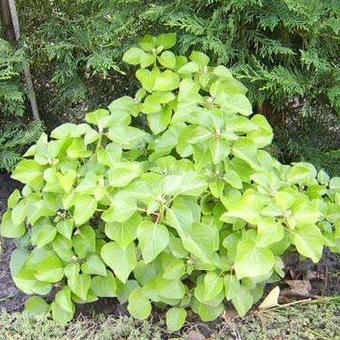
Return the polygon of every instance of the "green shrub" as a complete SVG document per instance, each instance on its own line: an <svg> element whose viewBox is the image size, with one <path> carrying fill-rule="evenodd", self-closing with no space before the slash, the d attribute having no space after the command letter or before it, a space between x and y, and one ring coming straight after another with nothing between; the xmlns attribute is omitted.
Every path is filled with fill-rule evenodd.
<svg viewBox="0 0 340 340"><path fill-rule="evenodd" d="M2 218L1 233L4 237L17 238L19 247L13 253L11 263L12 276L17 286L27 294L47 295L55 285L59 290L50 306L39 297L31 297L25 306L29 312L36 313L51 310L55 321L66 322L73 318L76 303L92 302L101 297L117 297L121 303L128 301L128 309L135 318L146 319L151 313L152 303L159 307L170 306L166 316L169 329L174 330L182 326L186 317L186 309L190 308L205 321L213 320L224 311L224 300L230 300L242 316L261 298L265 284L279 280L284 274L281 256L287 251L295 250L318 263L324 246L338 252L340 237L340 178L330 178L324 171L318 172L309 162L283 166L264 149L272 141L272 129L263 115L252 115L251 105L246 96L246 89L225 66L209 67L209 56L194 50L188 58L170 52L176 41L176 34L163 34L158 37L146 36L138 46L128 50L123 58L126 63L140 66L135 75L142 86L134 98L126 96L113 101L106 110L100 109L86 114L86 123L76 125L67 122L51 132L50 140L45 134L25 154L26 159L19 163L12 177L26 184L21 193L16 189L9 198L7 211ZM146 115L149 131L131 126L131 121L140 114Z"/></svg>
<svg viewBox="0 0 340 340"><path fill-rule="evenodd" d="M21 70L21 66L23 59L23 50L21 49L15 50L11 45L11 44L0 38L0 113L3 115L23 115L24 111L24 93L23 88L17 80L17 78L20 74Z"/></svg>
<svg viewBox="0 0 340 340"><path fill-rule="evenodd" d="M4 123L0 127L0 170L4 170L9 172L13 171L15 167L21 158L21 156L25 149L27 149L27 146L37 141L43 131L43 127L41 122L22 122L19 118L15 118L11 117L11 118L6 119Z"/></svg>
<svg viewBox="0 0 340 340"><path fill-rule="evenodd" d="M19 160L24 149L32 143L37 141L42 132L42 124L38 123L30 123L25 115L25 92L24 87L21 83L20 78L24 53L23 48L15 49L11 44L0 38L0 170L12 171Z"/></svg>

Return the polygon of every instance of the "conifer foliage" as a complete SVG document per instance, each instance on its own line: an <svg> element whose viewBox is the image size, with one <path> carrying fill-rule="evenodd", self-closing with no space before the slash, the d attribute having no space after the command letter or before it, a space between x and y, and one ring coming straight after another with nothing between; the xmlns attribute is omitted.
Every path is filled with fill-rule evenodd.
<svg viewBox="0 0 340 340"><path fill-rule="evenodd" d="M20 158L22 153L27 146L36 141L39 137L42 131L42 127L40 123L28 123L28 119L25 116L25 89L21 81L20 77L22 73L22 64L24 53L22 48L16 49L8 42L0 38L0 170L5 170L9 171L13 170Z"/></svg>

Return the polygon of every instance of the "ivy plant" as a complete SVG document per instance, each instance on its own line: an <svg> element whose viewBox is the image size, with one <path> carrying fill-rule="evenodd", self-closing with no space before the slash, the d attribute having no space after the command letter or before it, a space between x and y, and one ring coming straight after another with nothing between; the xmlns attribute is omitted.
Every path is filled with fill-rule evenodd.
<svg viewBox="0 0 340 340"><path fill-rule="evenodd" d="M204 321L216 319L224 310L225 301L231 301L240 315L244 315L261 297L266 283L276 281L284 276L283 254L292 250L318 263L325 245L333 251L340 251L340 178L331 178L323 171L317 172L313 165L303 162L284 166L265 150L271 144L273 132L264 115L252 115L252 107L246 96L247 89L223 66L209 66L209 56L194 50L189 57L174 54L170 49L176 44L176 35L169 33L157 37L146 36L139 45L128 50L122 59L129 64L138 66L136 76L142 85L134 97L125 96L113 101L108 108L88 113L83 124L66 123L53 130L50 136L43 134L36 144L28 150L11 177L25 184L21 192L16 189L8 199L8 209L2 218L1 236L17 239L17 249L13 251L10 266L14 282L24 293L36 295L27 301L26 308L32 314L51 311L54 319L63 323L71 320L75 312L75 304L92 302L102 297L116 297L120 303L128 302L128 310L135 318L148 319L154 305L160 308L169 306L165 317L170 330L177 330L185 323L187 310L191 309ZM146 116L149 129L143 130L131 124L138 115ZM54 286L57 292L50 306L39 296L49 294Z"/></svg>

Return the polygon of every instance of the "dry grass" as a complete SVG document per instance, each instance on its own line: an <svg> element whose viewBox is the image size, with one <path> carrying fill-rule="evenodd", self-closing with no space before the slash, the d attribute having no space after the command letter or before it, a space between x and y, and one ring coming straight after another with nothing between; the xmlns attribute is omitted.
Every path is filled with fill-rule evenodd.
<svg viewBox="0 0 340 340"><path fill-rule="evenodd" d="M339 301L319 304L310 304L302 306L291 306L260 314L255 312L244 318L230 316L226 314L214 323L187 323L181 333L169 334L165 328L164 321L137 321L130 317L124 316L117 318L111 316L97 315L91 318L81 316L66 326L58 325L45 315L32 319L25 313L8 313L4 311L0 313L0 340L78 340L87 339L96 340L127 339L131 340L188 339L188 333L193 330L199 331L211 339L235 339L239 340L284 339L300 340L305 339L340 339L340 306Z"/></svg>

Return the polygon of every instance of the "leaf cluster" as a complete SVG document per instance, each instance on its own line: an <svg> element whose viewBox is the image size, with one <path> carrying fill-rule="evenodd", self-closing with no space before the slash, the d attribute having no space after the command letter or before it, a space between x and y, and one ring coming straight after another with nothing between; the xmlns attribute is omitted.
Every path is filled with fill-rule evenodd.
<svg viewBox="0 0 340 340"><path fill-rule="evenodd" d="M18 239L18 246L11 257L11 273L16 285L27 294L47 295L54 287L59 287L54 300L49 306L40 296L30 298L25 307L34 314L51 310L54 319L63 323L73 319L76 303L92 302L102 297L117 297L121 303L128 302L128 311L138 319L149 318L153 305L159 307L169 306L166 316L168 328L173 331L182 327L188 309L192 309L204 321L214 320L224 311L224 301L231 301L240 315L244 315L261 297L266 283L278 280L284 276L282 256L286 251L294 250L318 263L325 245L335 252L340 250L340 177L331 178L323 171L317 172L312 164L304 162L284 166L266 151L272 140L272 129L264 116L252 113L245 86L234 78L230 70L223 66L211 66L209 56L195 50L188 57L174 54L170 49L176 44L176 34L171 33L158 36L145 36L137 47L129 48L122 60L138 67L135 75L142 86L134 97L124 96L113 101L107 108L88 113L83 124L66 123L53 130L49 138L45 133L25 154L26 158L19 163L12 177L25 185L22 191L15 190L9 198L7 211L2 218L1 236ZM132 126L133 119L144 114L148 124L148 131Z"/></svg>

